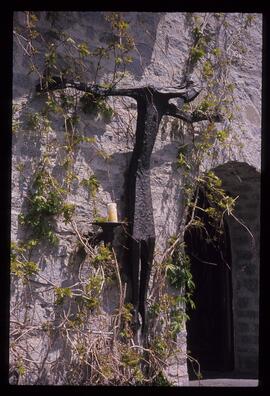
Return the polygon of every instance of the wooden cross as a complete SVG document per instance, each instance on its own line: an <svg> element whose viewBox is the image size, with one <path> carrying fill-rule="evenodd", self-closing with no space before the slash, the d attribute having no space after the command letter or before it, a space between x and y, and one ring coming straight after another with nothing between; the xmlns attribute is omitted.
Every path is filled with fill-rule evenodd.
<svg viewBox="0 0 270 396"><path fill-rule="evenodd" d="M126 212L130 234L128 256L126 265L129 269L129 277L131 285L131 302L134 308L134 324L135 334L140 327L144 341L147 334L147 311L146 300L155 246L155 233L150 182L150 159L163 114L179 118L189 123L207 120L218 122L222 121L221 115L215 114L210 116L199 112L188 113L181 110L184 104L195 99L199 92L190 80L181 86L171 87L162 87L146 86L131 88L104 88L100 86L57 77L53 77L51 82L37 85L37 92L73 88L94 95L94 97L125 96L131 97L137 101L137 114L136 139L125 182ZM174 98L178 98L178 106L168 102Z"/></svg>

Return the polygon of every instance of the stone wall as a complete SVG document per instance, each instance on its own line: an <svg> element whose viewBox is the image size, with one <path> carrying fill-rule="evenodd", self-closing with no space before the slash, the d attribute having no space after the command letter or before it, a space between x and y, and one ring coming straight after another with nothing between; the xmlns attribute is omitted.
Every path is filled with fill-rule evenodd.
<svg viewBox="0 0 270 396"><path fill-rule="evenodd" d="M61 337L51 339L48 333L37 330L39 325L53 322L57 328L59 316L53 297L48 290L48 285L67 287L76 283L78 279L78 270L71 271L70 262L80 262L80 256L74 256L77 243L77 236L72 227L59 218L54 226L60 241L59 245L52 248L43 244L33 252L32 260L37 261L46 282L35 281L29 289L15 279L11 285L11 319L16 333L15 322L20 323L25 320L32 325L29 337L22 336L17 353L11 353L11 361L13 365L27 353L35 363L31 363L32 370L19 379L22 384L61 384L65 377L63 361L67 352ZM94 218L94 208L102 216L106 216L106 204L112 200L117 201L120 220L124 217L123 187L124 177L133 147L136 121L136 106L133 100L125 98L110 98L109 103L117 114L110 122L80 112L80 129L87 138L95 138L95 143L91 145L81 141L75 154L74 172L79 178L73 182L67 201L75 205L76 223L81 234L88 233ZM192 40L189 13L147 13L123 13L129 23L130 32L135 39L136 46L131 55L134 59L127 69L129 74L121 80L120 86L165 85L172 86L180 83L185 71L187 57ZM20 122L18 130L13 136L12 177L12 207L11 240L16 241L27 238L27 233L18 221L18 216L27 207L27 195L34 171L49 142L63 142L63 125L55 115L53 122L53 130L45 136L24 126L28 112L39 112L45 101L34 93L38 78L34 73L29 73L28 57L16 37L14 43L13 90L14 103L18 107L14 117ZM256 15L248 34L239 37L245 51L241 56L236 51L232 61L230 79L235 85L235 105L238 113L232 127L242 145L235 148L231 151L221 150L214 162L206 161L205 167L210 169L229 160L244 161L260 170L260 124L262 20L260 15ZM179 146L191 140L178 122L176 132L170 117L164 117L151 159L151 184L153 199L154 218L157 238L156 255L162 254L169 238L177 232L183 214L182 199L182 170L175 165ZM253 257L245 244L249 236L237 222L229 226L233 233L232 242L233 255L238 257L239 266L233 266L235 287L239 292L235 298L234 309L239 321L236 325L236 355L237 369L247 369L252 348L256 351L258 309L255 301L251 306L251 289L256 288L258 283L258 267L252 267ZM55 17L55 26L78 41L87 43L90 49L104 45L110 40L109 26L100 12L58 12ZM108 327L110 316L119 299L118 290L108 288L104 291L102 316L92 318L92 329L100 330ZM259 206L253 207L251 201L245 206L246 188L239 184L235 188L235 192L242 188L243 204L239 204L239 210L257 239L260 227L251 218ZM238 24L246 15L230 14L227 38L224 32L218 36L217 46L222 48L230 35L242 33L237 30ZM178 371L173 364L169 369L169 376L176 385L187 385L187 374L185 352ZM95 203L79 181L91 174L97 176L100 186ZM38 13L40 30L47 38L52 38L55 32L46 12ZM103 82L110 78L114 65L112 58L102 62L102 71L96 81ZM61 178L61 168L59 164L63 153L59 151L50 153L53 174ZM15 27L22 27L25 21L24 13L18 12L14 14ZM95 61L86 72L85 79L92 82L96 65ZM58 360L57 367L52 371L48 362ZM36 55L37 64L42 68L44 60ZM250 349L244 348L247 341L254 345ZM256 195L256 188L248 181L248 185ZM239 278L245 265L245 277ZM244 238L242 243L236 238ZM196 72L193 77L196 81Z"/></svg>
<svg viewBox="0 0 270 396"><path fill-rule="evenodd" d="M248 373L253 376L258 376L259 318L259 292L260 250L260 174L252 167L245 163L231 162L218 167L214 170L223 181L223 185L226 191L235 197L239 197L236 202L235 213L236 218L228 217L228 222L231 245L232 263L233 312L234 330L235 370L241 372Z"/></svg>

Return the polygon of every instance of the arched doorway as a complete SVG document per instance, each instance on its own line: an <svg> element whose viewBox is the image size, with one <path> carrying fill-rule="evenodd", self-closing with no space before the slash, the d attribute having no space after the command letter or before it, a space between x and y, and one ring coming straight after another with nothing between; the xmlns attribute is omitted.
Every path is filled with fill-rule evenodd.
<svg viewBox="0 0 270 396"><path fill-rule="evenodd" d="M205 226L203 229L194 228L189 230L185 235L186 251L190 258L191 266L191 271L196 288L193 295L193 300L196 306L195 310L190 310L187 312L190 318L187 324L187 347L192 357L199 361L201 371L204 377L208 372L215 371L231 371L234 367L233 317L232 306L232 286L231 265L230 242L227 224L225 224L223 233L217 233L216 230L209 220L207 214L201 211L197 211L196 216L201 218ZM198 206L205 208L209 205L205 196L200 191ZM192 378L193 370L190 365L189 370L190 379Z"/></svg>
<svg viewBox="0 0 270 396"><path fill-rule="evenodd" d="M191 230L185 234L185 240L191 260L191 269L196 287L194 295L196 310L187 312L191 318L187 323L187 347L191 355L199 360L204 378L213 376L220 371L233 371L234 378L257 378L258 374L259 340L259 291L260 269L260 174L255 168L244 162L231 161L217 167L213 171L222 181L222 187L230 196L237 197L234 215L226 217L224 233L220 236L218 244L210 244L207 235L213 235L214 231L206 217L203 218L207 233L199 230ZM201 194L199 206L208 205L205 197ZM206 216L202 211L198 216ZM192 380L192 369L189 373Z"/></svg>

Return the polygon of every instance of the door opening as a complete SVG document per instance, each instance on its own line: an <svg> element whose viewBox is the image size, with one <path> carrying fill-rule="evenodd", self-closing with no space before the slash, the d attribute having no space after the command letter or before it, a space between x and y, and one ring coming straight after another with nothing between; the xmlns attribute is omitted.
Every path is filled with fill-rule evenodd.
<svg viewBox="0 0 270 396"><path fill-rule="evenodd" d="M188 309L187 313L191 319L187 321L187 349L192 357L198 360L200 364L200 370L205 379L212 372L224 372L233 370L234 366L233 318L232 309L232 293L231 260L229 235L227 225L225 224L223 233L217 235L216 230L208 219L206 212L200 211L195 214L202 219L206 228L200 229L193 228L187 231L185 235L186 251L190 258L191 266L191 271L195 285L195 289L193 297L196 307L194 310ZM200 192L199 203L200 207L207 208L207 201L204 195ZM194 371L190 362L188 361L189 378L194 378Z"/></svg>

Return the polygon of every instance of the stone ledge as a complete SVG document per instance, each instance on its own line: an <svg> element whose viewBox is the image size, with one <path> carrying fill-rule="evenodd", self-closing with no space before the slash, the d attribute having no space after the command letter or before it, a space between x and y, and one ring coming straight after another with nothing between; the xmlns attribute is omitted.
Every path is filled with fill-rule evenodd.
<svg viewBox="0 0 270 396"><path fill-rule="evenodd" d="M256 387L259 385L258 380L252 379L237 379L222 378L218 379L209 379L197 381L189 381L189 386L192 387L199 387L197 386L206 387Z"/></svg>

